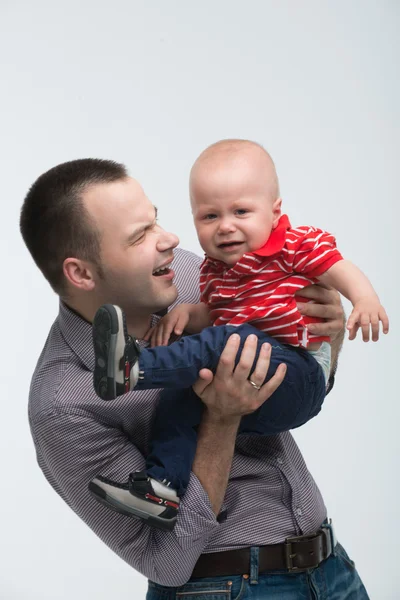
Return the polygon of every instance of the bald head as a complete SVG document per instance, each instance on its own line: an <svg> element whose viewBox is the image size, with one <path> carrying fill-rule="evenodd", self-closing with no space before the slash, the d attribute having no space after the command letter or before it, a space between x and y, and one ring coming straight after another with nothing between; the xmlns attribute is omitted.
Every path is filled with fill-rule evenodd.
<svg viewBox="0 0 400 600"><path fill-rule="evenodd" d="M227 139L213 144L204 150L196 160L191 170L190 177L190 195L192 207L200 193L201 196L205 182L224 183L228 186L240 186L249 180L256 182L265 192L265 196L273 202L279 197L279 184L273 160L266 150L260 145L249 140Z"/></svg>

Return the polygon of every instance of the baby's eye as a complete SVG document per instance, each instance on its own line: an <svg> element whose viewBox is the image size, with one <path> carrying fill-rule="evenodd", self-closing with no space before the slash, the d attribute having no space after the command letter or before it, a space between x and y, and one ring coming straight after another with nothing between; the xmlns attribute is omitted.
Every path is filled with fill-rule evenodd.
<svg viewBox="0 0 400 600"><path fill-rule="evenodd" d="M236 214L241 215L247 214L249 212L248 209L238 209L234 212L236 212Z"/></svg>
<svg viewBox="0 0 400 600"><path fill-rule="evenodd" d="M211 213L210 214L204 215L203 219L206 220L211 220L217 217L216 216L216 215Z"/></svg>

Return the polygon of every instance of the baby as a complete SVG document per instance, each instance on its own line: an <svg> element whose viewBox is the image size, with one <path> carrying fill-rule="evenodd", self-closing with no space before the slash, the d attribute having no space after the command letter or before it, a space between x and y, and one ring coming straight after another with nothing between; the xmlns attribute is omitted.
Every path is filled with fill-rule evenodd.
<svg viewBox="0 0 400 600"><path fill-rule="evenodd" d="M285 379L269 400L255 412L242 420L241 431L258 435L270 435L281 431L285 415L288 429L299 426L318 413L323 402L331 365L329 337L314 336L308 325L316 320L302 316L298 310L294 294L312 283L321 282L335 288L353 303L353 310L347 322L350 339L354 339L360 326L365 341L378 340L381 321L384 333L388 333L388 318L369 280L357 267L342 257L331 234L311 226L292 228L287 216L282 214L278 180L272 158L259 144L243 140L226 140L208 147L196 161L190 174L190 195L194 221L200 243L206 254L200 277L201 303L179 305L164 317L145 337L158 347L143 349L127 333L121 308L110 305L101 306L95 317L93 331L96 360L94 383L97 394L107 401L131 390L160 387L173 388L174 392L165 391L156 413L152 440L145 471L131 474L127 483L121 484L99 475L88 486L94 497L114 510L145 520L148 524L165 529L172 529L176 521L180 498L186 489L196 446L195 428L200 422L202 405L190 387L196 380L201 368L215 369L227 339L233 333L239 333L242 344L250 333L257 334L259 351L267 343L272 356L267 374L250 374L249 383L256 391L279 370L286 369ZM181 335L184 331L194 334L166 347L172 333ZM279 429L275 429L271 413L279 408ZM189 388L178 392L177 388Z"/></svg>

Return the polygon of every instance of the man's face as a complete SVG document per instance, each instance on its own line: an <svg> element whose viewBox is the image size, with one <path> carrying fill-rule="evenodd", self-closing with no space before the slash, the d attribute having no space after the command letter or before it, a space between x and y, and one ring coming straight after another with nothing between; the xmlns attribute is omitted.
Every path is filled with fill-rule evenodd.
<svg viewBox="0 0 400 600"><path fill-rule="evenodd" d="M173 257L173 249L179 244L179 239L173 234L164 231L156 222L156 209L149 201L140 185L131 177L116 182L91 186L83 195L83 201L99 232L101 251L100 260L103 276L97 278L95 291L100 303L110 303L119 305L126 313L127 317L140 317L147 318L150 314L168 306L176 299L177 291L173 282L174 272L169 268Z"/></svg>

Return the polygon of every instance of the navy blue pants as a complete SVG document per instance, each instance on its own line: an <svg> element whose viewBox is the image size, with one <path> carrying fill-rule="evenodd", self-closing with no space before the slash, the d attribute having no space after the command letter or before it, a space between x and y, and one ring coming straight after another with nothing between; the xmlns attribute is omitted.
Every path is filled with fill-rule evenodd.
<svg viewBox="0 0 400 600"><path fill-rule="evenodd" d="M200 422L204 405L191 388L198 378L199 371L203 368L216 369L221 354L230 335L236 333L240 335L241 341L236 364L246 339L251 333L258 337L258 345L254 368L262 344L268 342L272 345L271 359L265 382L272 378L280 362L288 365L284 380L271 397L255 412L242 418L239 432L260 435L272 435L301 426L319 412L325 396L325 381L322 369L312 355L305 350L282 344L248 324L238 327L228 326L208 327L198 334L185 337L170 345L143 349L139 359L139 368L141 375L135 389L169 388L162 393L155 415L149 453L146 463L146 473L156 480L167 480L180 496L186 491L197 444L197 428Z"/></svg>

